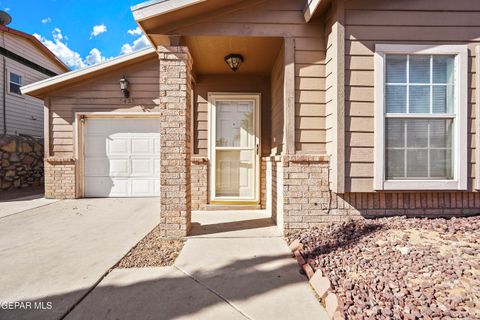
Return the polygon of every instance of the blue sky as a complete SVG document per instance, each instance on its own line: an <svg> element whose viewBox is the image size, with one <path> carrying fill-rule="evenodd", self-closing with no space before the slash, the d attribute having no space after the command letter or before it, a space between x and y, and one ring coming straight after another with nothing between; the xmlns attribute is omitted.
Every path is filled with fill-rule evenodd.
<svg viewBox="0 0 480 320"><path fill-rule="evenodd" d="M143 0L0 0L0 9L9 12L13 19L9 27L35 35L39 39L71 68L75 69L90 65L119 55L140 49L149 45L145 37L140 33L130 11L130 6L143 2Z"/></svg>

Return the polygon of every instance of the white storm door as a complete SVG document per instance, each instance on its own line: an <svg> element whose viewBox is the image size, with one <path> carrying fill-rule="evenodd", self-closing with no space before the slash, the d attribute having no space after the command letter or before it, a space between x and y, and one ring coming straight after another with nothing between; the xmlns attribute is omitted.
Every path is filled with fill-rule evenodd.
<svg viewBox="0 0 480 320"><path fill-rule="evenodd" d="M160 195L160 119L150 118L87 118L84 127L84 197L147 197Z"/></svg>
<svg viewBox="0 0 480 320"><path fill-rule="evenodd" d="M211 146L213 165L213 174L214 188L211 200L216 201L226 200L233 201L258 201L258 177L259 157L258 152L259 146L258 99L248 97L226 98L219 97L213 101L212 108L213 116L212 123L214 127L212 131Z"/></svg>

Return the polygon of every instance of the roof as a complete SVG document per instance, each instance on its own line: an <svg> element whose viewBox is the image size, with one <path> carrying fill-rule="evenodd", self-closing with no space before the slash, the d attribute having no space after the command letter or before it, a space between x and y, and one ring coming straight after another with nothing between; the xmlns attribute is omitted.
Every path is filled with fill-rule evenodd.
<svg viewBox="0 0 480 320"><path fill-rule="evenodd" d="M41 51L49 58L61 68L65 71L70 71L71 69L66 65L52 52L42 43L35 37L34 36L15 29L10 28L2 25L0 25L0 31L6 32L20 37L30 41L35 46Z"/></svg>
<svg viewBox="0 0 480 320"><path fill-rule="evenodd" d="M135 20L138 22L146 20L175 11L204 2L209 0L149 0L144 2L137 5L131 7L132 12ZM319 8L323 5L329 1L323 0L306 0L306 3L304 11L304 17L306 22L309 22ZM228 4L227 0L225 3Z"/></svg>
<svg viewBox="0 0 480 320"><path fill-rule="evenodd" d="M43 98L48 92L65 87L65 86L85 80L106 72L113 69L118 69L157 56L156 50L153 48L149 48L140 50L133 53L114 58L98 64L66 73L28 85L21 87L22 94L26 94L38 98Z"/></svg>
<svg viewBox="0 0 480 320"><path fill-rule="evenodd" d="M208 0L150 0L131 7L134 18L137 21L141 21L173 11L174 11L193 5L203 2Z"/></svg>

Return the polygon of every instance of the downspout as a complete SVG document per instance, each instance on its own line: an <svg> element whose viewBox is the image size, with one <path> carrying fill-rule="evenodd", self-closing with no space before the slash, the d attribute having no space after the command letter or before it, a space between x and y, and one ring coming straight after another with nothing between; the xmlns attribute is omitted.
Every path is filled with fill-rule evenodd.
<svg viewBox="0 0 480 320"><path fill-rule="evenodd" d="M7 134L6 119L6 93L7 77L6 60L4 55L3 57L3 81L4 79L3 86L3 94L2 98L3 102L3 111L2 109L3 115L3 134L5 135ZM2 46L5 47L5 32L2 31Z"/></svg>
<svg viewBox="0 0 480 320"><path fill-rule="evenodd" d="M6 60L4 56L3 57L3 76L4 80L3 87L3 134L5 135L7 134L6 119L6 91L7 79Z"/></svg>

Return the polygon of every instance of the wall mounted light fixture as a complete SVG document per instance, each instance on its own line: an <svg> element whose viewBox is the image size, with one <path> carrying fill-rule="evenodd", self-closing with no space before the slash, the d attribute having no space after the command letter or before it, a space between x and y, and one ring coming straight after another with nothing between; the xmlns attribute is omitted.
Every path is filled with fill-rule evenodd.
<svg viewBox="0 0 480 320"><path fill-rule="evenodd" d="M124 75L120 81L120 87L122 92L124 96L124 98L129 98L130 96L130 92L128 91L129 83L125 76Z"/></svg>
<svg viewBox="0 0 480 320"><path fill-rule="evenodd" d="M238 54L230 54L225 57L225 61L232 71L236 72L240 67L240 66L244 61L244 59L242 55Z"/></svg>

